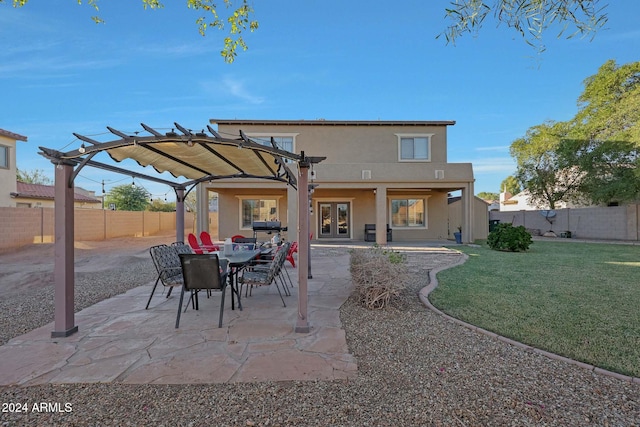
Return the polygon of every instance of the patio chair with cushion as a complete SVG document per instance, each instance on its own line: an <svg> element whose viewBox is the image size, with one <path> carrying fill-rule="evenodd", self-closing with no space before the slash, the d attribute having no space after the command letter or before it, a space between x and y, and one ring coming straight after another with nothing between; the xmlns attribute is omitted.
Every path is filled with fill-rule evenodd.
<svg viewBox="0 0 640 427"><path fill-rule="evenodd" d="M298 251L298 242L286 242L276 248L275 255L270 259L264 258L254 263L255 268L265 270L271 262L278 262L276 274L276 278L279 279L287 296L291 295L289 287L293 288L293 282L290 275L286 265L286 261L290 261L289 257L293 258L293 253ZM281 253L279 258L277 253ZM293 265L295 268L295 260ZM286 286L288 282L289 286Z"/></svg>
<svg viewBox="0 0 640 427"><path fill-rule="evenodd" d="M161 245L150 247L150 254L158 274L150 296L145 309L148 309L155 291L159 283L162 282L163 286L169 288L166 297L169 297L173 288L177 286L183 286L183 279L182 270L178 253L175 246Z"/></svg>
<svg viewBox="0 0 640 427"><path fill-rule="evenodd" d="M254 286L269 286L274 283L284 306L286 306L279 283L279 281L283 284L285 293L288 297L290 294L284 279L281 275L286 255L286 250L278 250L272 261L262 264L256 264L249 268L244 270L242 276L238 278L240 285L248 285L247 291L251 296L251 291Z"/></svg>
<svg viewBox="0 0 640 427"><path fill-rule="evenodd" d="M171 245L176 251L179 254L190 254L194 253L192 248L188 245L183 242L173 242Z"/></svg>
<svg viewBox="0 0 640 427"><path fill-rule="evenodd" d="M199 309L198 296L198 291L203 290L211 291L216 290L221 291L221 296L219 320L219 327L222 327L225 298L225 294L227 283L227 276L226 269L221 269L220 263L217 254L180 254L179 256L182 268L184 283L181 294L178 309L175 328L179 327L183 301L185 293L190 292L190 300L197 311Z"/></svg>

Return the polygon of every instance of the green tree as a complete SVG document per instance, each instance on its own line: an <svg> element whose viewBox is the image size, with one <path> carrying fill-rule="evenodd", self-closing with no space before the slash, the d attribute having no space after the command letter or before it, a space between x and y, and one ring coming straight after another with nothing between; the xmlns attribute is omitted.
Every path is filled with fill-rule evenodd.
<svg viewBox="0 0 640 427"><path fill-rule="evenodd" d="M135 186L127 184L123 184L112 188L105 196L105 203L108 205L112 203L115 204L117 210L136 211L141 211L146 210L149 203L150 194L141 186Z"/></svg>
<svg viewBox="0 0 640 427"><path fill-rule="evenodd" d="M596 74L585 79L583 92L578 99L579 110L572 122L572 128L568 136L572 138L593 141L628 141L640 146L640 61L618 66L614 60L610 60L601 66Z"/></svg>
<svg viewBox="0 0 640 427"><path fill-rule="evenodd" d="M162 200L158 199L152 199L148 206L148 211L159 212L172 212L176 210L176 202L166 202Z"/></svg>
<svg viewBox="0 0 640 427"><path fill-rule="evenodd" d="M511 154L517 161L517 169L516 178L528 190L531 203L540 207L547 206L551 209L555 209L557 202L571 200L577 198L581 175L580 170L565 163L563 157L556 151L566 133L567 124L563 122L548 122L530 128L524 137L516 140L511 144L510 150Z"/></svg>
<svg viewBox="0 0 640 427"><path fill-rule="evenodd" d="M516 177L512 175L510 175L501 182L500 187L501 192L505 191L511 194L511 195L515 195L521 192L522 188L520 183Z"/></svg>
<svg viewBox="0 0 640 427"><path fill-rule="evenodd" d="M613 202L625 202L637 200L640 195L640 176L637 172L637 152L638 148L633 142L627 141L564 140L556 150L563 163L581 171L578 191L581 198L595 204L609 204Z"/></svg>
<svg viewBox="0 0 640 427"><path fill-rule="evenodd" d="M227 29L227 34L223 41L223 48L221 54L226 62L231 63L236 59L238 47L244 50L248 48L241 33L248 29L252 32L258 28L258 21L253 19L254 11L248 0L223 0L225 8L217 7L221 3L211 0L186 0L186 7L202 12L201 16L196 19L196 23L199 33L204 36L208 28ZM160 9L164 7L163 3L159 0L140 0L144 9ZM12 0L13 7L23 7L29 0ZM84 2L98 11L98 0L88 0ZM100 16L96 15L91 17L97 24L105 22ZM82 0L77 0L78 4L82 4ZM6 0L0 0L1 4Z"/></svg>
<svg viewBox="0 0 640 427"><path fill-rule="evenodd" d="M605 12L606 5L600 7L601 2L597 0L493 0L489 1L477 0L455 0L450 2L450 7L445 9L446 17L452 22L440 36L444 35L447 42L454 43L456 39L464 34L469 33L476 35L483 26L485 19L492 15L498 26L503 24L514 30L522 36L526 43L537 48L540 52L544 51L543 34L553 26L561 26L558 37L572 38L577 35L585 36L589 35L594 36L597 31L605 25L608 19Z"/></svg>
<svg viewBox="0 0 640 427"><path fill-rule="evenodd" d="M584 89L578 100L579 111L569 125L566 139L558 148L558 153L567 167L577 168L582 172L579 191L582 198L596 204L608 204L614 202L624 202L636 200L639 196L640 178L638 171L637 149L640 145L640 61L618 66L615 61L609 60L600 67L597 73L584 80Z"/></svg>
<svg viewBox="0 0 640 427"><path fill-rule="evenodd" d="M487 200L491 201L500 199L499 198L499 194L498 193L490 192L479 192L476 196L486 201Z"/></svg>
<svg viewBox="0 0 640 427"><path fill-rule="evenodd" d="M34 184L50 185L54 182L45 174L44 170L37 169L30 171L28 171L17 169L17 180L22 182Z"/></svg>
<svg viewBox="0 0 640 427"><path fill-rule="evenodd" d="M536 47L539 51L543 51L542 34L551 27L557 25L563 26L558 37L562 36L569 30L567 37L593 35L607 23L607 16L604 12L606 6L599 7L600 0L494 0L490 1L474 0L455 0L450 2L450 7L445 8L445 17L451 22L438 37L443 35L448 43L455 44L456 39L466 33L477 34L482 27L486 18L492 15L498 25L503 24L521 34L526 43ZM252 32L258 28L258 21L254 19L254 10L248 0L223 0L225 7L221 10L213 0L186 0L187 7L204 13L195 21L202 36L209 27L228 30L221 53L226 62L232 63L237 55L237 48L248 49L241 33L248 29ZM158 9L163 7L161 0L141 0L143 8ZM29 0L11 0L14 7L24 6ZM84 2L98 10L98 0L88 0ZM92 16L93 20L98 23L104 22L99 16Z"/></svg>
<svg viewBox="0 0 640 427"><path fill-rule="evenodd" d="M611 59L601 66L596 74L584 80L584 89L578 100L579 111L571 121L557 123L549 122L529 129L526 136L513 142L511 146L511 153L518 163L517 177L529 191L534 201L544 201L553 209L556 201L588 201L595 204L608 204L612 202L625 202L635 200L640 196L640 179L637 151L640 146L640 61L619 66Z"/></svg>

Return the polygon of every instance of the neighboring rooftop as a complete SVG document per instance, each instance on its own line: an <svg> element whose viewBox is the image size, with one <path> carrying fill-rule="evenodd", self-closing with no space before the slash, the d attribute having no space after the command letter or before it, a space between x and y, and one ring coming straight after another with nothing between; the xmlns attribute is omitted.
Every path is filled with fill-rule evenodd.
<svg viewBox="0 0 640 427"><path fill-rule="evenodd" d="M55 187L50 185L34 184L17 181L17 191L11 194L12 197L17 198L46 199L51 200L55 200ZM74 188L74 201L78 202L95 203L101 203L101 199L90 195L90 192L81 188Z"/></svg>
<svg viewBox="0 0 640 427"><path fill-rule="evenodd" d="M0 128L0 136L4 136L15 140L25 141L26 142L27 141L27 137L22 135L5 130Z"/></svg>

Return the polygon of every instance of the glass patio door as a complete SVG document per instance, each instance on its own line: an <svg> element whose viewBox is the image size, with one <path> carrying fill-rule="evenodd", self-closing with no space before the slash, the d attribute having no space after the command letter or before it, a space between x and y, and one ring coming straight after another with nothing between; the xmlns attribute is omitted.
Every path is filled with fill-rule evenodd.
<svg viewBox="0 0 640 427"><path fill-rule="evenodd" d="M350 238L350 207L348 202L321 202L319 205L319 222L318 226L320 238Z"/></svg>

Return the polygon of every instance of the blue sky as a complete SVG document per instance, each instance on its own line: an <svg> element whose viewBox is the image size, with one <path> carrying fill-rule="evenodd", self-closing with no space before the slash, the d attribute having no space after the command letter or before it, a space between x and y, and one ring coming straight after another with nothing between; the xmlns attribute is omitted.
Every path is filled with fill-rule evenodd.
<svg viewBox="0 0 640 427"><path fill-rule="evenodd" d="M508 148L512 141L524 135L528 128L548 120L568 120L575 115L583 80L594 74L605 61L613 59L622 64L640 60L640 0L610 1L607 27L593 39L555 39L555 29L545 35L546 52L539 55L516 34L489 21L477 37L466 35L453 46L435 38L447 25L443 12L449 0L364 1L255 1L255 10L261 29L245 37L250 49L241 53L234 64L225 64L219 54L224 33L210 29L206 37L200 36L194 22L198 15L185 7L184 1L167 1L164 10L146 11L135 1L101 1L100 15L107 23L96 25L90 18L94 10L73 0L33 1L19 10L7 3L0 4L0 128L28 136L28 142L18 144L18 168L29 171L39 169L53 177L53 165L37 154L39 146L60 149L79 147L73 132L104 140L107 125L129 133L141 130L141 121L157 129L168 129L176 122L195 130L205 127L211 119L456 120L456 125L449 128L448 150L450 162L473 162L476 180L475 191L499 192L499 183L516 169ZM131 179L86 168L76 180L76 185L101 193L100 181L105 180L108 188ZM162 196L169 188L143 183L154 196Z"/></svg>

